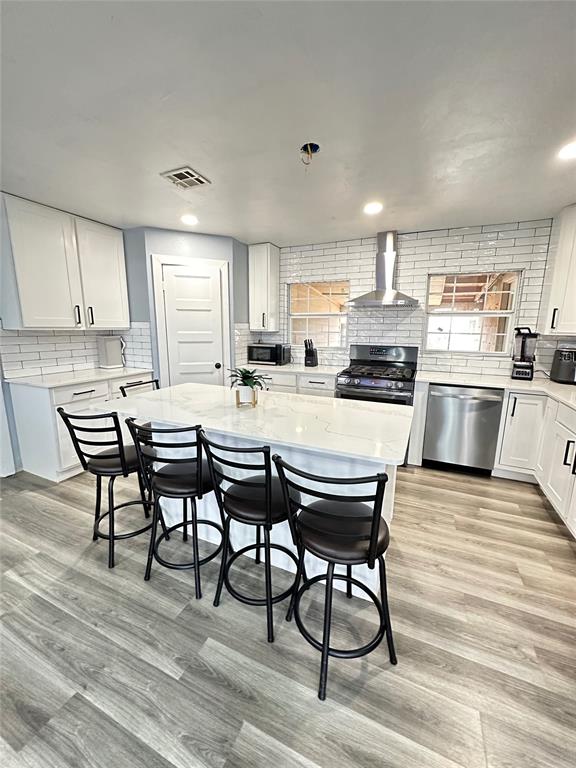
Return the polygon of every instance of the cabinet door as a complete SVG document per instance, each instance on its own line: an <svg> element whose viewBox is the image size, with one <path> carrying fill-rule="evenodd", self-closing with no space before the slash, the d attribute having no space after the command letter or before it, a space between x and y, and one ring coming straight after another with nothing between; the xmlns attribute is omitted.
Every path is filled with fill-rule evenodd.
<svg viewBox="0 0 576 768"><path fill-rule="evenodd" d="M515 393L511 393L508 398L506 418L500 456L500 463L505 466L530 470L535 470L546 404L546 396Z"/></svg>
<svg viewBox="0 0 576 768"><path fill-rule="evenodd" d="M269 243L249 245L249 326L251 331L275 332L279 330L279 248Z"/></svg>
<svg viewBox="0 0 576 768"><path fill-rule="evenodd" d="M123 236L121 230L106 226L87 220L75 219L84 300L86 311L86 326L97 328L126 328L130 326Z"/></svg>
<svg viewBox="0 0 576 768"><path fill-rule="evenodd" d="M567 526L574 537L576 538L576 460L573 466L572 482L570 499L565 520Z"/></svg>
<svg viewBox="0 0 576 768"><path fill-rule="evenodd" d="M568 506L570 502L573 481L572 468L573 464L576 460L575 454L576 446L576 435L560 423L555 422L549 448L548 471L544 479L543 490L546 495L559 514L565 519L568 513Z"/></svg>
<svg viewBox="0 0 576 768"><path fill-rule="evenodd" d="M560 233L554 266L550 299L548 305L548 313L547 324L544 332L557 335L576 334L576 302L574 298L576 294L576 204L563 209L561 216Z"/></svg>
<svg viewBox="0 0 576 768"><path fill-rule="evenodd" d="M545 411L544 422L538 453L535 470L535 475L540 485L543 486L549 471L550 465L552 444L554 435L555 421L558 409L558 403L552 399L548 398Z"/></svg>
<svg viewBox="0 0 576 768"><path fill-rule="evenodd" d="M84 328L83 316L82 295L78 259L74 236L73 217L60 211L6 195L6 209L19 297L22 324L22 328Z"/></svg>
<svg viewBox="0 0 576 768"><path fill-rule="evenodd" d="M59 470L64 471L80 464L70 435L64 422L59 414L55 412L57 428L60 462ZM91 398L81 402L67 403L62 406L67 413L94 415L94 413L89 407L101 402L104 407L108 400L107 396ZM112 433L107 433L105 439L112 439ZM93 448L94 452L98 452L98 448ZM111 421L106 425L113 425Z"/></svg>

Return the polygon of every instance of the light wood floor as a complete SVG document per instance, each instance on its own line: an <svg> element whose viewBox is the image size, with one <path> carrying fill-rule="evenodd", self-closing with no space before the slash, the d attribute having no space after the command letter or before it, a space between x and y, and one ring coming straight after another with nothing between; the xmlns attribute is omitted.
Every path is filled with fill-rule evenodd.
<svg viewBox="0 0 576 768"><path fill-rule="evenodd" d="M145 538L118 543L116 569L106 569L106 542L92 543L90 532L94 479L84 475L56 486L23 474L2 483L2 711L0 761L4 768L205 768L356 768L574 768L576 753L576 547L535 486L409 468L401 471L388 561L392 616L399 661L397 668L389 664L385 644L363 660L330 660L328 699L322 703L316 698L320 657L283 618L285 605L276 606L276 643L266 643L265 610L238 604L225 592L219 609L211 606L218 565L211 563L203 570L204 600L194 600L193 574L154 568L150 584L143 581ZM338 645L351 644L367 639L376 622L372 607L358 599L349 601L337 594L335 620ZM307 620L320 636L321 587L307 604ZM254 564L236 572L243 585L257 589L262 579ZM273 574L278 588L286 582L284 573Z"/></svg>

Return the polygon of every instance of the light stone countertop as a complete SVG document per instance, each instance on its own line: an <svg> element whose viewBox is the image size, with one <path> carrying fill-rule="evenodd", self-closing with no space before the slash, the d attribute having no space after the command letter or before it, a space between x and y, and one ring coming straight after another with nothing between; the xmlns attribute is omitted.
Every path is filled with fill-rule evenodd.
<svg viewBox="0 0 576 768"><path fill-rule="evenodd" d="M523 392L546 395L569 407L576 408L576 385L552 382L543 377L538 377L530 381L512 379L508 376L484 375L480 373L476 374L451 373L439 371L417 371L416 382L497 388L503 389L507 392Z"/></svg>
<svg viewBox="0 0 576 768"><path fill-rule="evenodd" d="M182 384L118 401L118 409L124 416L133 416L139 420L158 422L179 426L201 424L206 430L256 440L263 444L284 445L327 454L372 460L392 465L401 465L405 458L414 409L408 406L360 401L353 401L271 391L260 391L257 407L236 407L235 392L228 387L202 384Z"/></svg>
<svg viewBox="0 0 576 768"><path fill-rule="evenodd" d="M43 376L18 377L8 378L3 381L11 385L23 385L44 388L55 388L78 384L125 378L136 377L152 373L152 369L132 368L123 367L106 369L102 368L96 368L73 372L48 374Z"/></svg>

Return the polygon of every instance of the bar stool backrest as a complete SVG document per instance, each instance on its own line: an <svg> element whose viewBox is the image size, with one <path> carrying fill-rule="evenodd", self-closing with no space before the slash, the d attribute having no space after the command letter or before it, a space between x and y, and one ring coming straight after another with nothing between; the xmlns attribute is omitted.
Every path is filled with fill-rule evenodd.
<svg viewBox="0 0 576 768"><path fill-rule="evenodd" d="M136 448L140 469L148 491L151 492L151 482L155 475L161 474L163 467L180 465L195 461L196 487L199 492L198 498L202 497L201 491L203 487L203 473L202 460L203 452L202 443L199 438L200 426L171 428L152 427L150 423L138 424L134 418L127 418L126 422Z"/></svg>
<svg viewBox="0 0 576 768"><path fill-rule="evenodd" d="M201 437L206 453L217 500L222 514L226 513L227 505L240 497L234 494L234 487L264 489L265 513L265 525L271 530L272 524L272 506L271 501L272 479L271 451L269 446L255 447L234 447L217 443L209 439L202 429ZM255 480L253 475L263 473L263 479ZM245 498L240 499L245 502Z"/></svg>
<svg viewBox="0 0 576 768"><path fill-rule="evenodd" d="M318 517L334 517L363 523L370 522L369 535L365 534L365 526L360 525L356 533L347 525L346 536L358 541L369 541L368 554L368 566L373 569L376 559L379 528L385 489L388 478L387 473L381 473L371 476L348 478L338 478L315 475L288 464L278 455L273 455L273 460L276 466L282 487L292 532L298 531L298 516L303 511ZM328 511L316 509L310 506L316 501L327 501L347 505L358 503L370 504L373 508L365 515L333 515ZM342 489L344 493L333 493L325 487L337 486L334 490ZM357 489L361 485L369 488ZM302 480L310 481L303 485Z"/></svg>
<svg viewBox="0 0 576 768"><path fill-rule="evenodd" d="M117 412L101 414L82 414L68 413L60 406L57 410L68 430L80 462L84 470L88 470L88 460L97 458L105 450L110 451L105 458L112 459L119 459L123 474L127 476L128 472L120 423Z"/></svg>
<svg viewBox="0 0 576 768"><path fill-rule="evenodd" d="M152 391L160 389L159 383L159 379L152 379L147 381L140 381L122 385L119 388L123 397L128 397L128 394L135 394L139 394L142 390L147 391ZM128 393L127 390L131 391Z"/></svg>

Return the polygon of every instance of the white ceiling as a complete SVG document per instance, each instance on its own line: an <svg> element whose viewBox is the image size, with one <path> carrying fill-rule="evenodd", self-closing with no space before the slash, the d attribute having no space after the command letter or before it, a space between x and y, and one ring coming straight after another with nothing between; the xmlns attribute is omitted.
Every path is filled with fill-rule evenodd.
<svg viewBox="0 0 576 768"><path fill-rule="evenodd" d="M80 2L3 2L3 185L4 190L122 227L149 226L184 229L178 219L185 211L198 215L198 231L231 235L247 242L270 240L283 245L368 235L385 228L412 230L545 217L576 199L576 162L560 162L555 156L560 146L576 138L576 3L570 2ZM212 180L211 187L180 193L158 174L186 163ZM308 140L319 142L321 151L306 172L297 149ZM371 198L385 202L383 214L365 217L361 206Z"/></svg>

